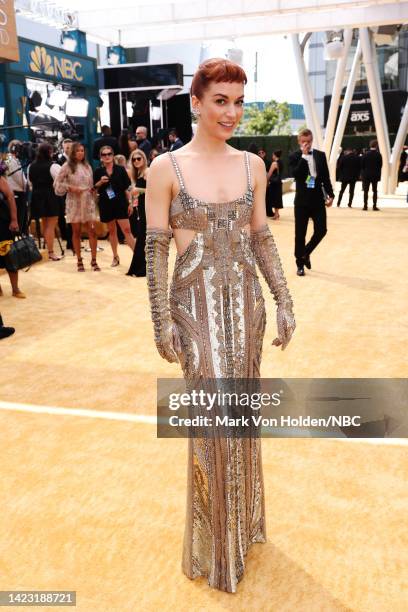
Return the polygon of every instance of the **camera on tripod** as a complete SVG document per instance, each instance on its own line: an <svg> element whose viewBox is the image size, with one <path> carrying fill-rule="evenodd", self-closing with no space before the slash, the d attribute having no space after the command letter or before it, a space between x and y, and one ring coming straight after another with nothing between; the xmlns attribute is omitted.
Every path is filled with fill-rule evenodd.
<svg viewBox="0 0 408 612"><path fill-rule="evenodd" d="M17 142L12 144L10 148L10 153L16 156L23 165L27 165L32 162L35 158L38 147L38 143L27 141L22 142Z"/></svg>

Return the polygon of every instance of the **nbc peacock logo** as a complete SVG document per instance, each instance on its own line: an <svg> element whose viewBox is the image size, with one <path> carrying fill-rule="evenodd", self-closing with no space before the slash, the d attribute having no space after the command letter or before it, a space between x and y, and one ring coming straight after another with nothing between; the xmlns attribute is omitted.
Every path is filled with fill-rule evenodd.
<svg viewBox="0 0 408 612"><path fill-rule="evenodd" d="M32 72L41 73L52 76L54 75L54 68L52 64L52 59L50 55L48 55L46 49L43 47L36 46L30 53L31 61L29 66Z"/></svg>

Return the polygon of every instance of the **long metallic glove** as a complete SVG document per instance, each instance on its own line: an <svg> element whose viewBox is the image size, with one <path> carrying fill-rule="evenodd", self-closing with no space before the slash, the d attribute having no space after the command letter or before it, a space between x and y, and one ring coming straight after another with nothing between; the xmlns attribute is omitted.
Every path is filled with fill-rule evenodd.
<svg viewBox="0 0 408 612"><path fill-rule="evenodd" d="M154 336L157 349L160 355L170 363L178 361L178 357L174 347L177 346L176 341L176 330L171 318L168 297L168 267L169 247L170 239L172 234L171 230L167 230L155 228L147 228L145 249L146 261L147 279L152 320L154 325Z"/></svg>
<svg viewBox="0 0 408 612"><path fill-rule="evenodd" d="M293 303L287 285L277 248L273 237L267 224L255 231L251 230L251 244L255 259L258 266L267 283L277 305L277 319L278 337L273 342L274 345L282 345L282 350L284 350L289 342L296 326L293 311Z"/></svg>

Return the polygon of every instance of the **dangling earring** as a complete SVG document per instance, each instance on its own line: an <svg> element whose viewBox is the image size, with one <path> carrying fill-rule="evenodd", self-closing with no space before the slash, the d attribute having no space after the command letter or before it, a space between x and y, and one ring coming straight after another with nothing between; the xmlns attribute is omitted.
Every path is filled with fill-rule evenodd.
<svg viewBox="0 0 408 612"><path fill-rule="evenodd" d="M195 118L197 119L200 115L200 110L196 108L193 108L192 112Z"/></svg>

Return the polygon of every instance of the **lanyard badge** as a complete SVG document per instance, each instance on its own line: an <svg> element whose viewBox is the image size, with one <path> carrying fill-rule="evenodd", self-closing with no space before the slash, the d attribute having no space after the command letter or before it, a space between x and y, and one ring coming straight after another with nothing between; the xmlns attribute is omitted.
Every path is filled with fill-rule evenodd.
<svg viewBox="0 0 408 612"><path fill-rule="evenodd" d="M315 186L315 177L308 175L306 181L307 188L314 188Z"/></svg>
<svg viewBox="0 0 408 612"><path fill-rule="evenodd" d="M111 186L110 184L107 188L106 186L106 193L109 199L111 199L115 198L115 192Z"/></svg>

